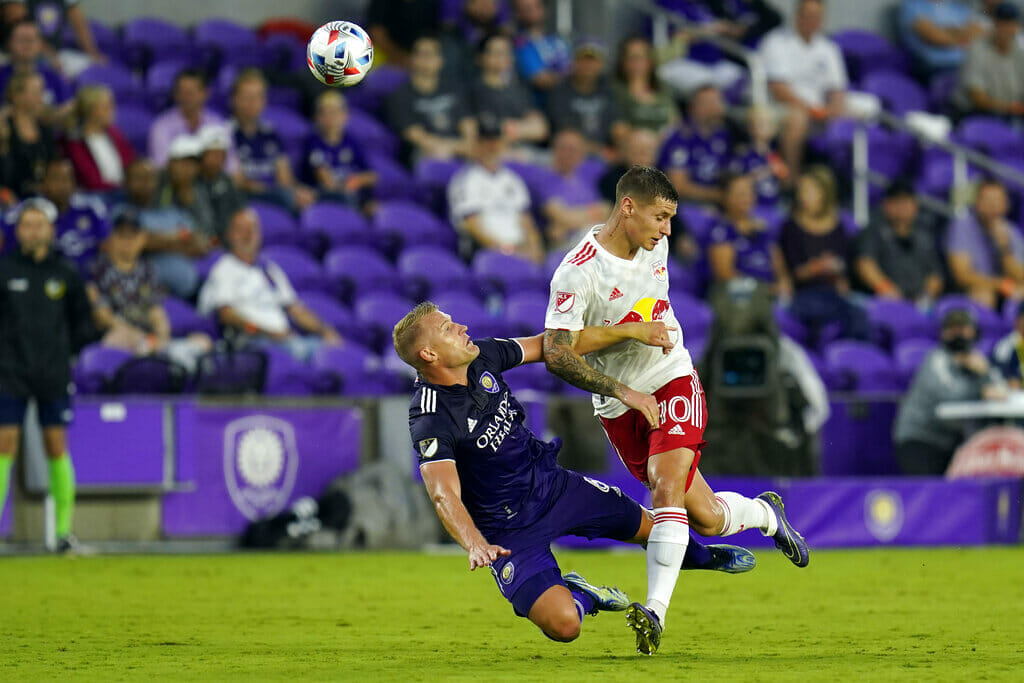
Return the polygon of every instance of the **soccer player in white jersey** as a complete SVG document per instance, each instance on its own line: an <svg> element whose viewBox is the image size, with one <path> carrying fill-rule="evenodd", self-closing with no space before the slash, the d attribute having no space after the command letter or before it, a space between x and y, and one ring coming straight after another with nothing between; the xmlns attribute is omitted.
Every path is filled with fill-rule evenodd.
<svg viewBox="0 0 1024 683"><path fill-rule="evenodd" d="M606 223L595 227L567 254L552 278L543 348L547 369L571 384L593 393L593 404L608 437L628 470L651 489L655 520L647 545L648 596L645 604L632 603L626 617L635 633L638 653L653 654L659 646L666 613L679 574L677 570L688 543L690 524L701 535L728 535L755 528L774 538L776 546L798 567L808 565L808 546L787 520L780 495L766 491L753 500L732 492L713 492L697 469L707 417L704 393L668 297L667 258L670 221L676 212L678 195L665 173L650 167L634 166L621 177L616 188L616 203ZM583 356L573 350L583 327L661 320L678 336L669 352L631 342Z"/></svg>

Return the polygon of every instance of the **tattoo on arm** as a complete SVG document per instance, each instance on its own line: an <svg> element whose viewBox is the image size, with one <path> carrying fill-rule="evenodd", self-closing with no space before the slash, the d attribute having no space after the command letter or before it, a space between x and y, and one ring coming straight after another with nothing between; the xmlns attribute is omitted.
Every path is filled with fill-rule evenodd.
<svg viewBox="0 0 1024 683"><path fill-rule="evenodd" d="M573 385L590 392L618 398L621 394L622 383L590 367L574 349L580 335L580 331L556 330L547 330L544 335L543 350L546 367L552 373Z"/></svg>

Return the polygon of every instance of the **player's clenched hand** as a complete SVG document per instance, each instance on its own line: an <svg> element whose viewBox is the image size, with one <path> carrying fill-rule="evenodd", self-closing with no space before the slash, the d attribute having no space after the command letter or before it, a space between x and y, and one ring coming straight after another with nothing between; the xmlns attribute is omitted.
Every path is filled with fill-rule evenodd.
<svg viewBox="0 0 1024 683"><path fill-rule="evenodd" d="M636 323L636 339L649 346L658 346L663 349L663 353L667 355L674 347L670 332L676 331L679 328L666 326L664 322L660 321Z"/></svg>
<svg viewBox="0 0 1024 683"><path fill-rule="evenodd" d="M660 413L657 401L652 395L635 391L631 389L627 389L622 395L620 400L630 408L640 411L648 422L652 429L657 429L660 425Z"/></svg>
<svg viewBox="0 0 1024 683"><path fill-rule="evenodd" d="M470 570L474 570L479 567L490 566L498 557L510 555L511 551L501 546L492 544L479 545L471 546L468 550Z"/></svg>

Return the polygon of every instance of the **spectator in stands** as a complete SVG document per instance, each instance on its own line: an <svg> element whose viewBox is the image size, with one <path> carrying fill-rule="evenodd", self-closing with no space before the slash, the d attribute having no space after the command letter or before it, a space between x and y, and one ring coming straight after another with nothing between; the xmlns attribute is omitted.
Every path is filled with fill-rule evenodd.
<svg viewBox="0 0 1024 683"><path fill-rule="evenodd" d="M174 107L162 113L154 121L149 132L149 157L158 168L162 168L167 162L169 149L174 139L183 134L195 135L202 128L208 125L224 123L221 115L205 107L208 95L206 78L201 71L194 69L183 69L175 78L173 90Z"/></svg>
<svg viewBox="0 0 1024 683"><path fill-rule="evenodd" d="M70 78L74 78L92 62L104 63L108 60L99 50L86 16L80 5L80 0L5 0L2 6L2 24L9 25L31 18L37 22L48 51L59 65L62 72ZM66 27L69 23L78 49L69 49L66 44Z"/></svg>
<svg viewBox="0 0 1024 683"><path fill-rule="evenodd" d="M1021 361L1024 356L1024 302L1020 302L1016 309L1014 323L1014 330L997 342L992 352L992 362L1011 389L1018 391L1024 388L1024 366Z"/></svg>
<svg viewBox="0 0 1024 683"><path fill-rule="evenodd" d="M223 243L223 234L231 216L246 205L245 198L241 191L237 188L225 169L228 151L231 145L231 138L226 126L211 125L202 129L198 136L202 150L200 158L200 168L197 186L197 192L203 195L212 208L214 231L219 240Z"/></svg>
<svg viewBox="0 0 1024 683"><path fill-rule="evenodd" d="M173 206L159 206L158 201L158 178L156 170L148 160L139 158L132 162L127 169L125 186L128 203L138 212L140 224L146 233L145 252L157 275L157 279L161 286L175 296L187 299L194 295L198 287L199 277L193 258L205 255L210 249L209 241L196 231L191 217L185 212ZM179 142L174 155L193 153L182 149L183 144Z"/></svg>
<svg viewBox="0 0 1024 683"><path fill-rule="evenodd" d="M845 91L847 87L847 75L841 53L837 45L822 34L825 7L823 0L798 0L794 30L780 28L767 35L761 43L760 51L768 73L769 87L774 100L785 108L780 144L780 150L793 178L799 176L805 143L812 129L812 123L825 121L843 115L845 108Z"/></svg>
<svg viewBox="0 0 1024 683"><path fill-rule="evenodd" d="M973 211L968 215L953 221L948 232L946 247L949 269L955 284L973 299L986 306L994 308L1000 298L1024 298L1024 237L1006 218L1009 207L1009 199L1005 187L996 179L986 179L979 185Z"/></svg>
<svg viewBox="0 0 1024 683"><path fill-rule="evenodd" d="M503 137L508 144L544 142L548 136L548 126L544 115L535 107L533 97L515 78L512 40L506 35L495 33L487 36L480 42L477 57L479 75L470 92L476 119L488 118L501 122L504 133Z"/></svg>
<svg viewBox="0 0 1024 683"><path fill-rule="evenodd" d="M754 181L750 175L727 173L720 180L722 196L721 214L710 232L710 246L708 250L708 258L713 279L717 282L726 282L735 278L748 277L765 283L779 299L788 300L792 294L792 284L789 279L781 249L765 224L752 214L756 201Z"/></svg>
<svg viewBox="0 0 1024 683"><path fill-rule="evenodd" d="M909 390L900 403L893 431L896 459L905 475L940 475L944 473L957 447L968 436L963 421L940 420L935 412L941 402L963 400L997 400L1006 397L1006 387L998 372L974 346L978 338L978 326L967 310L955 309L946 314L942 322L941 346L928 354L917 370Z"/></svg>
<svg viewBox="0 0 1024 683"><path fill-rule="evenodd" d="M83 275L87 275L89 267L98 255L99 248L109 233L109 223L105 206L97 199L76 194L73 167L67 159L55 158L47 164L40 190L42 196L53 204L57 213L54 221L57 250L76 264Z"/></svg>
<svg viewBox="0 0 1024 683"><path fill-rule="evenodd" d="M705 4L717 20L711 27L712 34L735 40L750 48L756 48L763 37L782 23L782 17L779 11L766 0L705 0Z"/></svg>
<svg viewBox="0 0 1024 683"><path fill-rule="evenodd" d="M958 0L903 0L899 9L898 28L902 44L911 52L917 67L926 75L959 68L964 62L967 47L983 35L984 28L980 22L975 21L971 8Z"/></svg>
<svg viewBox="0 0 1024 683"><path fill-rule="evenodd" d="M658 4L680 16L685 25L676 30L670 42L660 46L657 52L660 65L658 75L678 96L687 97L697 88L712 85L722 90L728 90L740 84L745 74L744 69L735 62L725 58L719 49L703 38L721 36L727 28L726 24L715 17L707 3L688 0L658 0Z"/></svg>
<svg viewBox="0 0 1024 683"><path fill-rule="evenodd" d="M868 333L866 316L862 310L848 298L850 287L847 275L847 259L850 249L849 240L840 221L835 178L826 166L811 167L798 178L795 204L792 215L783 227L780 239L780 245L789 277L794 284L794 296L790 309L794 316L810 329L812 346L817 346L822 328L829 323L838 321L840 336L866 339Z"/></svg>
<svg viewBox="0 0 1024 683"><path fill-rule="evenodd" d="M231 89L233 144L240 165L234 179L237 186L251 197L276 202L290 208L304 209L316 200L315 192L297 182L282 140L272 125L262 118L267 102L267 82L258 69L245 69L235 80Z"/></svg>
<svg viewBox="0 0 1024 683"><path fill-rule="evenodd" d="M613 146L628 132L629 126L624 120L610 88L603 78L605 51L603 46L592 39L581 39L575 47L572 65L568 80L549 93L548 100L548 118L554 132L569 128L580 131L592 146L594 153L601 154L608 146Z"/></svg>
<svg viewBox="0 0 1024 683"><path fill-rule="evenodd" d="M497 122L485 119L480 124L472 161L455 174L448 185L448 201L453 225L476 247L517 254L538 263L543 262L544 252L540 235L530 213L530 194L522 179L501 162L505 145Z"/></svg>
<svg viewBox="0 0 1024 683"><path fill-rule="evenodd" d="M242 209L231 217L225 236L229 251L215 263L199 295L199 312L203 314L215 313L222 325L236 333L241 344L255 346L272 345L286 349L298 360L306 361L322 344L339 345L343 341L337 330L322 321L300 301L283 270L272 261L260 256L262 241L258 215L252 209ZM302 334L292 330L293 324Z"/></svg>
<svg viewBox="0 0 1024 683"><path fill-rule="evenodd" d="M896 181L886 189L880 215L875 216L867 228L857 235L854 247L856 276L863 288L879 297L913 301L926 308L942 293L943 285L942 272L937 250L928 231L919 219L918 204L912 186L905 181Z"/></svg>
<svg viewBox="0 0 1024 683"><path fill-rule="evenodd" d="M216 228L213 207L206 193L199 191L198 184L200 169L200 157L203 151L203 144L199 136L186 136L181 136L172 143L170 159L165 170L162 186L158 193L158 204L162 207L172 208L180 211L190 217L192 230L206 243L212 244L216 242L218 233Z"/></svg>
<svg viewBox="0 0 1024 683"><path fill-rule="evenodd" d="M666 89L662 88L655 73L651 43L646 37L634 36L622 41L617 62L615 83L613 87L617 102L626 122L633 128L647 128L661 135L678 122L679 114L674 100Z"/></svg>
<svg viewBox="0 0 1024 683"><path fill-rule="evenodd" d="M632 128L616 147L617 152L615 160L606 170L599 179L598 186L599 195L607 202L614 203L615 193L615 188L621 176L633 166L647 166L652 167L656 165L659 142L658 136L655 132L645 128Z"/></svg>
<svg viewBox="0 0 1024 683"><path fill-rule="evenodd" d="M413 43L410 80L389 95L386 106L388 123L404 142L403 158L411 164L422 157L444 159L468 155L472 148L472 141L475 134L475 124L465 95L459 88L442 81L441 74L443 63L440 41L434 36L422 36Z"/></svg>
<svg viewBox="0 0 1024 683"><path fill-rule="evenodd" d="M705 86L694 92L690 100L687 119L665 140L659 155L658 167L664 170L673 183L682 200L717 204L721 198L718 183L729 162L730 136L725 123L725 105L720 91L713 86Z"/></svg>
<svg viewBox="0 0 1024 683"><path fill-rule="evenodd" d="M37 72L42 78L44 83L43 100L46 105L55 106L65 102L71 95L71 90L68 84L58 71L51 66L44 56L44 44L37 25L33 20L26 19L18 22L12 26L7 45L8 63L0 67L0 91L4 91L15 73L24 73Z"/></svg>
<svg viewBox="0 0 1024 683"><path fill-rule="evenodd" d="M444 73L446 78L456 78L463 82L471 82L477 79L479 62L476 58L479 46L486 37L494 34L511 35L510 29L503 24L500 6L498 0L462 0L462 7L457 17L443 32Z"/></svg>
<svg viewBox="0 0 1024 683"><path fill-rule="evenodd" d="M135 158L135 152L115 124L115 103L111 90L105 86L94 85L81 87L76 94L74 111L76 126L63 142L63 153L73 164L78 184L83 190L91 192L111 192L123 185L125 168Z"/></svg>
<svg viewBox="0 0 1024 683"><path fill-rule="evenodd" d="M368 165L360 141L346 131L348 120L348 106L343 96L334 89L323 92L316 100L315 121L315 130L311 132L305 143L304 156L307 178L319 192L322 198L340 201L358 207L366 207L372 198L370 192L377 181L377 175Z"/></svg>
<svg viewBox="0 0 1024 683"><path fill-rule="evenodd" d="M519 74L524 83L531 87L537 95L544 95L560 84L568 76L571 60L571 52L568 43L556 33L549 33L547 29L545 0L514 0L514 15L518 30L516 41L516 62ZM543 104L543 98L539 98L537 102Z"/></svg>
<svg viewBox="0 0 1024 683"><path fill-rule="evenodd" d="M212 343L208 335L198 332L179 339L172 339L170 323L163 305L163 293L152 267L140 257L147 240L134 209L118 207L113 214L111 233L107 241L107 249L91 267L91 280L87 287L93 306L93 315L96 325L103 334L102 344L143 355L162 353L192 371L198 356L212 348Z"/></svg>
<svg viewBox="0 0 1024 683"><path fill-rule="evenodd" d="M587 143L578 130L564 129L556 135L552 143L552 169L556 175L555 181L540 189L540 196L535 198L547 222L545 234L550 249L567 250L580 240L582 232L599 223L609 214L612 204L602 199L593 180L581 175L581 166L586 159Z"/></svg>
<svg viewBox="0 0 1024 683"><path fill-rule="evenodd" d="M775 150L775 141L778 128L776 124L774 113L766 107L754 106L749 109L747 118L748 128L748 139L732 149L729 165L730 172L751 175L755 183L758 206L764 208L774 208L778 206L780 195L780 184L788 178L789 170L779 154Z"/></svg>
<svg viewBox="0 0 1024 683"><path fill-rule="evenodd" d="M425 35L436 35L440 28L440 13L439 0L373 0L367 7L367 27L379 58L402 67L410 67L410 56L415 40Z"/></svg>
<svg viewBox="0 0 1024 683"><path fill-rule="evenodd" d="M0 185L8 188L18 197L30 196L37 191L47 163L57 156L57 147L53 130L40 119L46 107L43 100L43 79L35 72L21 72L14 75L7 87L5 99L8 106L0 110Z"/></svg>
<svg viewBox="0 0 1024 683"><path fill-rule="evenodd" d="M960 74L959 104L964 110L1004 117L1024 117L1024 47L1018 40L1020 12L1017 6L1009 2L1000 2L993 10L993 28L990 36L974 42L968 50L965 64Z"/></svg>

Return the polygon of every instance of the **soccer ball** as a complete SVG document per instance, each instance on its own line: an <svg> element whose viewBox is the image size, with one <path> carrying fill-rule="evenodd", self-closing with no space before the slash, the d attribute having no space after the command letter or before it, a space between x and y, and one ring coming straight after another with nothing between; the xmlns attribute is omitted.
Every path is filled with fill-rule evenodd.
<svg viewBox="0 0 1024 683"><path fill-rule="evenodd" d="M366 31L354 23L346 21L333 21L322 26L314 32L307 45L307 63L314 76L326 85L346 87L360 83L373 64L373 48L372 43Z"/></svg>

